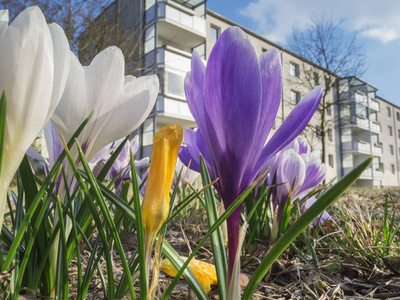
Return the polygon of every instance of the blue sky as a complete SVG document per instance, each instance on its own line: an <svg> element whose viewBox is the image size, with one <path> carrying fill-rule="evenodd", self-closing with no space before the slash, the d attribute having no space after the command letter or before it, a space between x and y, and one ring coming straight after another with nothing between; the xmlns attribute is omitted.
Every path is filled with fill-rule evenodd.
<svg viewBox="0 0 400 300"><path fill-rule="evenodd" d="M367 72L361 77L378 89L376 94L400 107L400 94L397 90L400 85L400 38L400 0L338 0L334 1L324 0L286 0L282 1L270 0L254 0L250 1L236 0L208 0L207 5L208 9L212 10L257 33L282 46L286 46L286 42L292 31L293 26L301 30L305 28L312 14L322 13L328 16L332 16L334 20L344 19L341 30L350 35L356 33L359 41L365 45L365 55L369 66Z"/></svg>

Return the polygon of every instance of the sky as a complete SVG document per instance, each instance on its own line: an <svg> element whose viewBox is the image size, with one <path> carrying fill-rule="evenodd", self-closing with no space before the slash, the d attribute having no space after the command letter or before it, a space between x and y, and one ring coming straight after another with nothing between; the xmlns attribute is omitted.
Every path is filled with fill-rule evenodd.
<svg viewBox="0 0 400 300"><path fill-rule="evenodd" d="M367 70L361 78L377 88L377 95L400 107L400 93L396 92L400 84L400 0L337 0L333 1L327 0L254 0L250 1L240 0L207 0L207 8L231 20L280 45L285 47L294 27L300 31L306 29L312 15L319 14L332 17L334 21L342 20L341 29L347 36L357 35L357 39L365 48L365 55L368 66Z"/></svg>

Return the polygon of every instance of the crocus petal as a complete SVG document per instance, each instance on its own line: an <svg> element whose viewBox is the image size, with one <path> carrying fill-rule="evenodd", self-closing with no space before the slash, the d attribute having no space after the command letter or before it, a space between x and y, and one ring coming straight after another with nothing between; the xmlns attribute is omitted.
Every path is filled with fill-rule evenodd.
<svg viewBox="0 0 400 300"><path fill-rule="evenodd" d="M326 170L326 166L325 164L321 164L321 162L318 158L318 160L312 160L306 163L306 174L304 183L300 191L301 192L303 192L315 187L325 178Z"/></svg>
<svg viewBox="0 0 400 300"><path fill-rule="evenodd" d="M312 226L316 226L319 220L320 224L321 224L326 220L330 220L331 218L328 212L324 211L321 215L312 222ZM317 200L315 197L310 197L310 198L305 201L302 206L302 211L304 212L310 208Z"/></svg>
<svg viewBox="0 0 400 300"><path fill-rule="evenodd" d="M49 167L53 167L56 161L62 152L63 148L60 143L59 136L54 127L51 121L49 121L46 125L44 129L44 135L48 151L49 157Z"/></svg>
<svg viewBox="0 0 400 300"><path fill-rule="evenodd" d="M69 72L70 62L70 50L68 41L62 28L57 24L54 23L49 25L49 29L51 34L53 44L54 60L54 80L53 85L51 105L50 105L46 119L46 124L54 112L60 100L65 87Z"/></svg>
<svg viewBox="0 0 400 300"><path fill-rule="evenodd" d="M149 163L150 161L148 157L146 157L138 161L134 161L134 164L137 169L141 169L145 168L149 166Z"/></svg>
<svg viewBox="0 0 400 300"><path fill-rule="evenodd" d="M45 174L47 175L49 171L49 164L45 158L31 146L30 146L25 154L32 158L40 162L42 162L45 168Z"/></svg>
<svg viewBox="0 0 400 300"><path fill-rule="evenodd" d="M51 102L52 86L54 71L53 50L50 32L43 15L38 7L29 7L19 14L6 30L5 26L6 15L2 15L2 34L0 42L0 93L7 90L7 104L6 127L0 179L0 227L2 226L7 188L23 157L29 147L45 124L45 120Z"/></svg>
<svg viewBox="0 0 400 300"><path fill-rule="evenodd" d="M260 168L268 158L282 149L301 133L308 123L313 115L319 104L322 97L323 88L320 86L310 92L299 102L272 137L263 150L257 163L255 168Z"/></svg>
<svg viewBox="0 0 400 300"><path fill-rule="evenodd" d="M133 155L137 155L136 154L139 148L139 136L137 135L131 140L130 145L130 147Z"/></svg>
<svg viewBox="0 0 400 300"><path fill-rule="evenodd" d="M305 138L301 136L299 136L298 138L297 136L298 146L299 144L299 149L298 154L303 154L307 153L308 147L308 143L306 139L307 138Z"/></svg>
<svg viewBox="0 0 400 300"><path fill-rule="evenodd" d="M97 137L93 151L96 151L100 147L117 139L119 139L131 133L139 127L147 117L151 111L155 103L159 88L159 81L156 75L145 76L131 80L124 85L117 102L108 121Z"/></svg>
<svg viewBox="0 0 400 300"><path fill-rule="evenodd" d="M259 61L262 83L262 103L260 115L260 122L258 128L258 132L256 135L260 140L265 141L267 138L274 123L279 108L282 90L282 75L281 56L278 50L273 48L261 54Z"/></svg>
<svg viewBox="0 0 400 300"><path fill-rule="evenodd" d="M278 172L277 183L284 183L278 186L277 187L278 194L284 195L287 197L293 185L293 197L295 197L299 192L303 184L305 177L306 170L306 166L303 159L292 149L283 152L282 161L278 168Z"/></svg>
<svg viewBox="0 0 400 300"><path fill-rule="evenodd" d="M215 139L206 143L213 160L213 167L220 177L220 182L227 181L231 182L232 186L226 188L238 196L241 188L240 184L243 176L254 164L254 157L263 145L254 134L248 132L257 132L260 116L261 100L261 76L258 61L254 47L251 43L249 38L240 28L233 27L228 30L224 31L215 45L209 58L206 70L204 92L204 103L215 134ZM224 198L232 198L226 194ZM210 138L211 132L207 131ZM233 165L232 161L236 161Z"/></svg>
<svg viewBox="0 0 400 300"><path fill-rule="evenodd" d="M146 282L149 286L149 275L152 246L157 233L167 218L169 211L169 193L171 185L175 172L175 168L179 150L182 141L183 133L179 125L175 124L174 126L167 126L163 128L155 134L153 142L153 149L151 162L142 209L143 224L145 245L146 277Z"/></svg>

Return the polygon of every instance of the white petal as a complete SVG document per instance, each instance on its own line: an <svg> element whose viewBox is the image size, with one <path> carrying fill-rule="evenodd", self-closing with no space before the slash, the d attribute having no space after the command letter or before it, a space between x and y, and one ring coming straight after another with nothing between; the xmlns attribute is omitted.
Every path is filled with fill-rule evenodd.
<svg viewBox="0 0 400 300"><path fill-rule="evenodd" d="M54 126L58 132L60 132L67 141L69 140L80 125L87 117L93 109L93 107L87 105L87 92L85 76L85 71L76 57L71 51L70 53L70 64L69 73L63 94L59 103L51 117Z"/></svg>
<svg viewBox="0 0 400 300"><path fill-rule="evenodd" d="M46 122L49 120L60 100L65 87L68 76L70 65L70 53L69 44L64 32L62 28L54 23L49 25L49 29L51 34L53 47L54 59L54 78L52 96L51 104L47 115Z"/></svg>
<svg viewBox="0 0 400 300"><path fill-rule="evenodd" d="M154 105L157 97L159 86L158 78L155 74L151 76L145 76L133 80L124 85L123 89L118 99L118 103L114 108L112 114L107 123L97 138L94 149L101 149L104 145L121 138L131 133L140 126L147 117Z"/></svg>
<svg viewBox="0 0 400 300"><path fill-rule="evenodd" d="M22 12L7 29L2 38L0 50L0 91L7 90L7 128L5 144L6 151L13 152L25 153L28 148L44 125L51 98L54 68L53 63L53 52L50 33L43 15L38 7L30 7Z"/></svg>

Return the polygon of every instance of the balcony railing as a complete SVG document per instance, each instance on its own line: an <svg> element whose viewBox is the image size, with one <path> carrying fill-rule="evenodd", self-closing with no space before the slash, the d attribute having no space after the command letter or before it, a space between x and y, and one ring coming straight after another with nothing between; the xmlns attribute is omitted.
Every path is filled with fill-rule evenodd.
<svg viewBox="0 0 400 300"><path fill-rule="evenodd" d="M354 145L353 150L364 153L370 154L371 152L370 144L365 142L359 142L355 141L353 145Z"/></svg>
<svg viewBox="0 0 400 300"><path fill-rule="evenodd" d="M383 150L381 146L373 145L372 148L372 154L375 155L379 156L382 155L383 151Z"/></svg>
<svg viewBox="0 0 400 300"><path fill-rule="evenodd" d="M380 106L379 102L373 99L370 99L369 101L369 105L370 109L377 111L380 111Z"/></svg>
<svg viewBox="0 0 400 300"><path fill-rule="evenodd" d="M167 3L160 3L160 11L163 11L165 7L165 14L160 13L160 18L164 17L167 21L175 23L179 25L193 30L205 36L206 34L206 20L202 18L198 17L194 15L191 15L181 10L166 4Z"/></svg>
<svg viewBox="0 0 400 300"><path fill-rule="evenodd" d="M384 174L385 173L381 170L374 170L374 179L382 179Z"/></svg>
<svg viewBox="0 0 400 300"><path fill-rule="evenodd" d="M372 170L373 169L369 168L367 169L361 174L360 178L365 179L372 179Z"/></svg>
<svg viewBox="0 0 400 300"><path fill-rule="evenodd" d="M370 121L370 129L372 132L379 133L381 132L381 125L374 122L375 121Z"/></svg>

